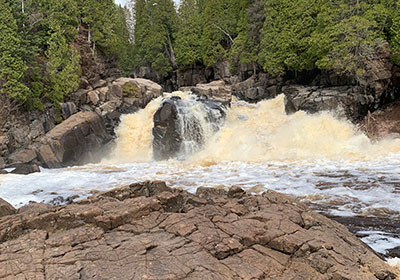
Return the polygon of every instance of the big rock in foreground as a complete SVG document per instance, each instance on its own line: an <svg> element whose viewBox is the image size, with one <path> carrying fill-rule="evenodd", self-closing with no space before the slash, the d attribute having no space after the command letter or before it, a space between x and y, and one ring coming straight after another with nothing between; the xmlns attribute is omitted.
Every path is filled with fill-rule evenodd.
<svg viewBox="0 0 400 280"><path fill-rule="evenodd" d="M195 196L183 191L168 189L163 182L145 182L99 194L89 199L63 207L56 207L40 204L32 204L19 209L17 214L0 218L0 279L203 279L352 279L395 279L395 272L343 226L321 215L315 213L293 198L273 192L268 192L258 196L252 196L235 187L228 192L221 190L200 188Z"/></svg>
<svg viewBox="0 0 400 280"><path fill-rule="evenodd" d="M38 150L39 158L42 164L49 168L58 168L82 163L89 160L94 154L98 153L105 143L106 143L110 140L110 136L107 133L103 121L99 115L94 112L79 112L49 131L42 140Z"/></svg>

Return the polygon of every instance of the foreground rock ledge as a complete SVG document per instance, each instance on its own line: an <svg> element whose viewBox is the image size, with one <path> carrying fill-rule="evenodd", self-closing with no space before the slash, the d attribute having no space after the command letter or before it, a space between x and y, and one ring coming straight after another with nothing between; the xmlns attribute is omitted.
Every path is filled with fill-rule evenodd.
<svg viewBox="0 0 400 280"><path fill-rule="evenodd" d="M168 189L164 182L145 182L98 194L86 200L66 206L58 207L41 204L32 204L19 209L18 213L0 218L0 279L203 279L396 279L395 272L343 226L321 215L314 213L296 199L270 191L258 196L249 195L235 186L227 192L222 190L199 188L195 196L184 191Z"/></svg>

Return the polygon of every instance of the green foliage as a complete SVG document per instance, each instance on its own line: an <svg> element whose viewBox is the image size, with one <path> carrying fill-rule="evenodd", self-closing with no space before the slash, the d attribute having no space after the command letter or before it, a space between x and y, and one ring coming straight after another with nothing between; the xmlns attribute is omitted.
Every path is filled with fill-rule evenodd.
<svg viewBox="0 0 400 280"><path fill-rule="evenodd" d="M391 48L393 61L398 65L400 66L400 3L397 4L396 12L394 15L393 20L393 24L391 27Z"/></svg>
<svg viewBox="0 0 400 280"><path fill-rule="evenodd" d="M123 96L126 97L138 97L139 95L139 91L138 87L134 84L129 82L126 82L122 87Z"/></svg>
<svg viewBox="0 0 400 280"><path fill-rule="evenodd" d="M28 87L22 83L27 67L21 57L20 46L21 42L18 35L18 29L16 21L13 16L9 4L4 0L0 0L0 9L2 13L0 20L0 94L6 94L13 99L22 103L25 103L28 99L31 93Z"/></svg>
<svg viewBox="0 0 400 280"><path fill-rule="evenodd" d="M139 67L144 66L150 67L156 72L162 76L166 76L176 65L175 53L173 48L175 40L175 36L177 29L177 24L178 20L173 0L137 0L135 7L136 14L135 37L135 65Z"/></svg>
<svg viewBox="0 0 400 280"><path fill-rule="evenodd" d="M63 102L65 96L72 91L77 89L79 84L80 70L79 59L80 59L79 55L75 49L67 44L66 38L61 30L58 30L51 35L49 42L49 47L47 53L48 63L48 67L49 89L46 97L56 104Z"/></svg>
<svg viewBox="0 0 400 280"><path fill-rule="evenodd" d="M176 58L178 65L183 66L189 66L194 65L202 62L201 46L200 42L201 38L203 22L200 4L198 0L183 0L180 5L179 12L179 23L175 46Z"/></svg>

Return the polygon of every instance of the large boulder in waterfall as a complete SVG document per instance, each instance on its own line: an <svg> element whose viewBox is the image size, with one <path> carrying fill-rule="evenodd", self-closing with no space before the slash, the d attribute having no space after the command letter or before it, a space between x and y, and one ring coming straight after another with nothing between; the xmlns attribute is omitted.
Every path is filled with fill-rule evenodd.
<svg viewBox="0 0 400 280"><path fill-rule="evenodd" d="M105 144L110 140L110 136L107 133L102 118L97 114L93 112L79 112L58 125L46 134L41 143L37 149L40 161L45 166L49 168L57 168L84 163L86 161L92 160L94 155L100 151L104 144Z"/></svg>
<svg viewBox="0 0 400 280"><path fill-rule="evenodd" d="M153 134L153 157L157 160L165 160L170 158L183 157L199 150L204 143L206 137L217 131L225 116L225 108L223 104L211 99L196 97L192 96L193 98L188 100L184 100L177 96L173 96L164 100L154 115L153 119L154 123Z"/></svg>
<svg viewBox="0 0 400 280"><path fill-rule="evenodd" d="M198 84L194 87L183 87L179 89L182 91L190 91L195 94L209 98L214 100L220 102L225 105L229 105L232 99L232 88L231 86L226 84L223 80L217 80L219 81L214 81L210 83L204 84Z"/></svg>
<svg viewBox="0 0 400 280"><path fill-rule="evenodd" d="M210 188L198 188L195 195L181 190L168 188L163 182L144 182L98 194L83 201L64 206L50 206L39 203L30 204L19 209L17 214L0 218L0 279L188 279L242 280L249 279L262 279L287 280L291 279L394 280L398 272L381 259L342 225L314 212L293 197L269 191L259 195L252 195L235 186L228 191Z"/></svg>
<svg viewBox="0 0 400 280"><path fill-rule="evenodd" d="M320 87L309 87L300 85L284 86L282 90L285 95L285 109L288 114L293 113L300 110L312 113L323 111L331 111L335 113L337 117L347 118L353 120L359 119L366 115L373 105L374 103L374 98L370 95L364 94L362 88L354 86L332 87L328 88Z"/></svg>

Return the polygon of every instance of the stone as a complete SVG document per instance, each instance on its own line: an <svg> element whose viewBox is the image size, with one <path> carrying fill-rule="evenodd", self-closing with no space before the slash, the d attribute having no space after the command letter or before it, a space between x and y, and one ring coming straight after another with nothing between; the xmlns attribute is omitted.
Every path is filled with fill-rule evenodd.
<svg viewBox="0 0 400 280"><path fill-rule="evenodd" d="M215 132L218 131L226 116L225 107L219 102L209 99L201 99L186 101L177 96L173 96L164 100L153 116L154 126L152 132L154 137L153 140L153 157L157 160L164 160L181 156L186 156L200 149L205 141L203 131L202 123L196 115L192 114L191 110L182 110L182 108L193 106L193 104L197 104L201 106L204 112L204 117L210 129ZM187 142L192 144L189 146L185 146Z"/></svg>
<svg viewBox="0 0 400 280"><path fill-rule="evenodd" d="M6 216L11 215L16 213L16 210L11 204L4 200L0 198L0 218Z"/></svg>
<svg viewBox="0 0 400 280"><path fill-rule="evenodd" d="M50 206L35 202L23 207L15 214L0 218L0 279L99 279L279 279L379 279L394 280L398 272L382 260L342 225L312 211L294 198L274 192L267 192L261 195L250 195L236 187L229 193L242 195L229 198L226 191L220 190L204 199L187 192L168 188L163 182L144 182L97 194L90 198L64 206ZM230 210L244 208L240 216ZM193 204L188 202L202 199L205 203ZM303 217L315 225L305 224Z"/></svg>
<svg viewBox="0 0 400 280"><path fill-rule="evenodd" d="M87 101L87 96L88 90L83 89L79 89L79 90L71 94L70 95L69 97L76 105L80 106L86 103Z"/></svg>
<svg viewBox="0 0 400 280"><path fill-rule="evenodd" d="M61 103L61 113L64 120L68 118L72 115L76 113L77 113L77 108L75 104L76 103L71 102L67 102L65 103Z"/></svg>
<svg viewBox="0 0 400 280"><path fill-rule="evenodd" d="M100 106L101 111L104 112L101 114L106 114L111 113L117 110L121 105L121 101L109 101Z"/></svg>
<svg viewBox="0 0 400 280"><path fill-rule="evenodd" d="M31 135L32 139L35 139L45 134L45 128L43 124L43 121L39 119L37 119L32 122L30 126L30 137Z"/></svg>
<svg viewBox="0 0 400 280"><path fill-rule="evenodd" d="M97 93L97 91L90 91L87 93L88 99L88 100L91 104L95 106L99 103L100 99Z"/></svg>
<svg viewBox="0 0 400 280"><path fill-rule="evenodd" d="M191 87L190 90L192 93L212 99L216 101L220 102L225 105L229 105L232 99L232 87L221 80L217 80L207 84L198 84L194 87ZM183 88L181 89L185 90L188 88Z"/></svg>
<svg viewBox="0 0 400 280"><path fill-rule="evenodd" d="M41 144L38 148L38 154L40 161L45 167L52 168L58 168L78 164L89 161L94 160L97 152L100 151L101 147L110 141L111 137L106 131L103 121L99 115L93 112L79 112L58 125L46 134L42 140Z"/></svg>
<svg viewBox="0 0 400 280"><path fill-rule="evenodd" d="M347 118L353 121L363 118L374 105L374 99L372 96L362 93L357 92L357 88L348 86L336 87L309 87L301 85L294 85L283 87L282 90L285 95L285 108L287 113L290 114L301 110L310 113L316 113L322 111L330 111L340 118Z"/></svg>
<svg viewBox="0 0 400 280"><path fill-rule="evenodd" d="M0 169L0 175L5 175L9 173L5 170L1 169Z"/></svg>
<svg viewBox="0 0 400 280"><path fill-rule="evenodd" d="M107 97L108 87L104 87L97 89L97 93L99 98L101 102L105 102Z"/></svg>
<svg viewBox="0 0 400 280"><path fill-rule="evenodd" d="M109 101L122 101L122 87L116 84L113 84L108 90L106 100Z"/></svg>
<svg viewBox="0 0 400 280"><path fill-rule="evenodd" d="M36 173L40 172L40 169L38 165L34 163L22 163L24 164L20 164L10 165L10 167L15 167L15 169L9 173L16 174L27 175L32 173Z"/></svg>
<svg viewBox="0 0 400 280"><path fill-rule="evenodd" d="M31 162L35 159L37 158L36 152L34 150L27 148L29 149L22 149L15 152L11 154L8 158L8 160L10 164L19 163L27 163Z"/></svg>
<svg viewBox="0 0 400 280"><path fill-rule="evenodd" d="M5 168L6 164L5 166L5 159L4 161L3 157L0 156L0 169L1 169Z"/></svg>
<svg viewBox="0 0 400 280"><path fill-rule="evenodd" d="M101 87L105 87L107 85L107 81L101 79L97 81L92 85L93 90L94 89L101 88Z"/></svg>

